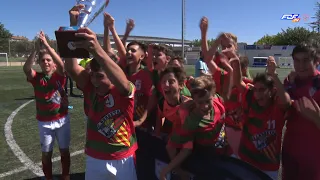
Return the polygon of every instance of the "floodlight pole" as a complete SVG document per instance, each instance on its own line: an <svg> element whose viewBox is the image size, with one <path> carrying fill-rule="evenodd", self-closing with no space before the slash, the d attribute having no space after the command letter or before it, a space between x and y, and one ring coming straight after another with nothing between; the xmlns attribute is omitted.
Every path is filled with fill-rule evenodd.
<svg viewBox="0 0 320 180"><path fill-rule="evenodd" d="M182 57L184 60L185 56L185 49L184 45L185 33L184 34L185 30L185 0L182 0L182 35L181 39L182 43L181 42L182 46Z"/></svg>

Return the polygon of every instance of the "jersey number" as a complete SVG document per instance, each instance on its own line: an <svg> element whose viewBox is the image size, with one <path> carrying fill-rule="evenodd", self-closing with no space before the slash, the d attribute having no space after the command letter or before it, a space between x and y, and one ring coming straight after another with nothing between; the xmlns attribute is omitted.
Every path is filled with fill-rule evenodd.
<svg viewBox="0 0 320 180"><path fill-rule="evenodd" d="M276 126L275 121L276 120L270 120L266 123L268 124L268 129L275 129L275 124Z"/></svg>

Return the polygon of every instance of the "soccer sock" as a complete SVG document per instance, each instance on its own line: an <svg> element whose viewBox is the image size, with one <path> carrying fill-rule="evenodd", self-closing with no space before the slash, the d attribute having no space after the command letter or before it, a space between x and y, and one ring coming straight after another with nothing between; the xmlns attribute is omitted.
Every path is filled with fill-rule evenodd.
<svg viewBox="0 0 320 180"><path fill-rule="evenodd" d="M65 152L61 154L61 158L62 172L62 176L68 176L70 172L70 154L69 152Z"/></svg>
<svg viewBox="0 0 320 180"><path fill-rule="evenodd" d="M42 159L42 168L46 179L48 180L52 180L53 176L52 175L52 162L50 158L50 160L46 160Z"/></svg>

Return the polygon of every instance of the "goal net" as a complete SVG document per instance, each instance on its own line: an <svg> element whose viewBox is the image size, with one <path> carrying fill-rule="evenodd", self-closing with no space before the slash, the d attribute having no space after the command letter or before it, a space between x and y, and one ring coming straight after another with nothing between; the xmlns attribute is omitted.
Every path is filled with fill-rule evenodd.
<svg viewBox="0 0 320 180"><path fill-rule="evenodd" d="M9 66L8 60L8 56L7 53L0 53L0 66Z"/></svg>

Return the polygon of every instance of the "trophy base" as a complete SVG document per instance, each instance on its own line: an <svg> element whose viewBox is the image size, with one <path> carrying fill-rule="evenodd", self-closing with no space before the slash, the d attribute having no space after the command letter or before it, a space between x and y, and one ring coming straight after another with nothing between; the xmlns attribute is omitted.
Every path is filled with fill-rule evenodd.
<svg viewBox="0 0 320 180"><path fill-rule="evenodd" d="M90 56L89 52L86 50L82 48L76 48L74 44L74 42L86 40L84 38L80 38L75 36L75 34L79 28L79 27L74 26L72 27L60 27L58 31L55 31L56 41L57 41L58 51L60 55L60 57L65 58L89 58Z"/></svg>

